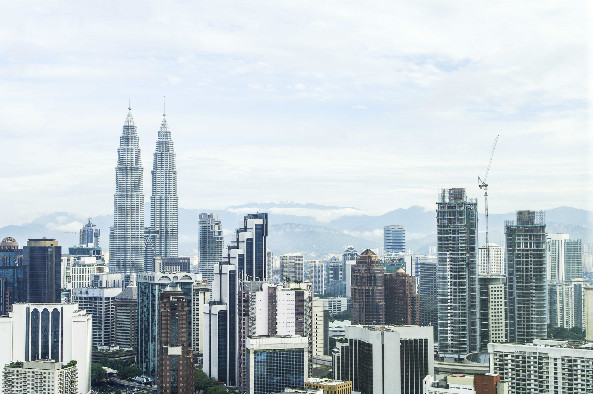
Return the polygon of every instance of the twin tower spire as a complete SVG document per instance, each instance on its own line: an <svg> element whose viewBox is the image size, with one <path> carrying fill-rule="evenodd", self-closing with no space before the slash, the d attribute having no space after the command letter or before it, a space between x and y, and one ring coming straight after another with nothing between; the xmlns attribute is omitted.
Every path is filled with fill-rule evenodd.
<svg viewBox="0 0 593 394"><path fill-rule="evenodd" d="M145 228L144 215L143 170L137 129L129 103L127 116L125 120L118 150L118 157L116 169L116 190L114 196L114 223L110 230L110 272L133 273L148 271L154 271L154 257L178 257L178 207L176 162L171 133L166 120L165 104L163 107L163 119L158 133L153 161L151 198L150 199L150 226Z"/></svg>

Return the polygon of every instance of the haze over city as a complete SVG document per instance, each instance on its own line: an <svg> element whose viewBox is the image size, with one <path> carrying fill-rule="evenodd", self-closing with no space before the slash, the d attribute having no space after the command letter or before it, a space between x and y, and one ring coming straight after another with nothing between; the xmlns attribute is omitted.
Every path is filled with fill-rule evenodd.
<svg viewBox="0 0 593 394"><path fill-rule="evenodd" d="M380 1L362 4L354 2L173 2L54 2L5 2L1 7L4 21L0 29L0 129L3 145L0 204L7 208L0 213L0 225L19 224L46 213L62 211L88 216L112 213L117 144L130 99L140 139L147 196L154 144L163 110L163 96L167 96L167 114L177 154L180 207L217 210L236 204L291 200L355 208L374 214L415 205L434 210L439 187L466 187L470 197L481 197L476 178L484 172L496 134L501 134L490 175L490 212L503 213L525 208L546 209L562 206L591 209L591 138L588 108L590 33L585 1L469 4L465 2L435 2L409 3Z"/></svg>

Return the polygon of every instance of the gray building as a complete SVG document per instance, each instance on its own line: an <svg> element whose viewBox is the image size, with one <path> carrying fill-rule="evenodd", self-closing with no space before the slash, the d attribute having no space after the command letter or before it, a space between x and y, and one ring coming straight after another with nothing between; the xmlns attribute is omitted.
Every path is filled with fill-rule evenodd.
<svg viewBox="0 0 593 394"><path fill-rule="evenodd" d="M400 225L388 225L384 227L384 251L387 252L404 253L406 249L405 240L405 227Z"/></svg>
<svg viewBox="0 0 593 394"><path fill-rule="evenodd" d="M437 258L433 256L413 256L413 275L416 276L418 283L417 291L419 296L420 308L420 326L434 326L436 331L438 324L438 305L435 301L437 298Z"/></svg>
<svg viewBox="0 0 593 394"><path fill-rule="evenodd" d="M199 255L198 272L202 274L203 279L207 280L208 284L211 284L214 278L214 264L222 262L224 244L223 231L221 222L216 214L210 213L200 213L199 218Z"/></svg>
<svg viewBox="0 0 593 394"><path fill-rule="evenodd" d="M61 248L55 239L41 238L43 239L29 239L26 246L23 247L23 263L26 289L25 294L26 299L22 301L33 303L57 303L61 302Z"/></svg>
<svg viewBox="0 0 593 394"><path fill-rule="evenodd" d="M530 343L535 339L547 337L548 308L546 269L546 229L543 211L517 211L517 222L505 221L505 233L507 260L507 305L508 341L515 343Z"/></svg>
<svg viewBox="0 0 593 394"><path fill-rule="evenodd" d="M137 280L138 306L138 363L139 367L145 375L155 378L157 374L158 348L159 332L158 324L159 320L159 301L160 293L171 283L177 284L184 294L191 312L188 316L187 326L192 328L192 316L196 307L196 314L200 310L199 306L193 306L194 294L200 286L202 282L200 274L184 273L147 273L138 273ZM197 352L199 344L192 344L192 331L188 329L188 344Z"/></svg>
<svg viewBox="0 0 593 394"><path fill-rule="evenodd" d="M127 108L130 110L125 120L118 150L118 158L116 170L116 191L114 197L114 224L110 229L110 262L111 272L133 273L142 271L144 266L144 205L143 182L143 171L139 139L133 117L131 113L131 108Z"/></svg>
<svg viewBox="0 0 593 394"><path fill-rule="evenodd" d="M135 350L137 347L138 321L138 303L137 286L133 285L126 288L119 294L115 298L113 302L114 307L115 329L115 345L124 348L131 348Z"/></svg>
<svg viewBox="0 0 593 394"><path fill-rule="evenodd" d="M150 227L158 231L155 244L155 256L167 258L178 256L178 204L176 160L170 131L166 120L166 115L163 113L163 119L158 134L154 156L153 167L151 172L152 178L151 211L151 222Z"/></svg>
<svg viewBox="0 0 593 394"><path fill-rule="evenodd" d="M439 353L444 356L455 357L462 357L469 353L478 351L479 334L478 325L477 225L477 201L466 197L465 189L461 188L442 189L440 196L440 200L437 204L437 251L438 255L437 274L437 285Z"/></svg>

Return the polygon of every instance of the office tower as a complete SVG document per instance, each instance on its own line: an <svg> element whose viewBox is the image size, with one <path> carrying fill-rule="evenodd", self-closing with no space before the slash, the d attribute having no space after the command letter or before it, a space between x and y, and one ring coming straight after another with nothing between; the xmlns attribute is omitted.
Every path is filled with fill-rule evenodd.
<svg viewBox="0 0 593 394"><path fill-rule="evenodd" d="M154 258L155 272L169 273L190 272L190 257L163 257L157 256Z"/></svg>
<svg viewBox="0 0 593 394"><path fill-rule="evenodd" d="M546 237L544 217L543 211L517 211L517 222L505 221L505 231L507 262L507 301L508 341L515 343L528 343L538 338L547 338L548 307L547 302L546 259Z"/></svg>
<svg viewBox="0 0 593 394"><path fill-rule="evenodd" d="M346 284L344 278L342 269L343 261L336 256L334 256L327 260L325 264L327 273L326 274L326 286L325 295L328 296L341 297L345 297L346 293Z"/></svg>
<svg viewBox="0 0 593 394"><path fill-rule="evenodd" d="M267 258L268 213L258 213L256 214L249 214L244 217L243 226L236 230L235 238L227 252L227 262L237 267L237 274L239 279L246 280L267 280Z"/></svg>
<svg viewBox="0 0 593 394"><path fill-rule="evenodd" d="M91 287L93 278L95 274L102 274L108 272L108 268L104 262L93 257L86 256L82 257L78 257L74 259L69 268L70 272L69 279L69 289L86 288Z"/></svg>
<svg viewBox="0 0 593 394"><path fill-rule="evenodd" d="M478 275L479 301L479 319L480 351L486 352L488 343L495 343L506 342L506 316L505 289L506 277L502 275Z"/></svg>
<svg viewBox="0 0 593 394"><path fill-rule="evenodd" d="M350 246L345 251L342 256L342 278L345 283L345 294L347 298L351 298L352 272L352 268L356 263L358 256L358 252L354 248Z"/></svg>
<svg viewBox="0 0 593 394"><path fill-rule="evenodd" d="M475 199L467 199L464 188L453 188L441 190L440 200L437 204L437 245L438 253L437 276L437 286L439 354L449 357L457 358L464 357L467 353L478 351L478 332L477 255L477 203Z"/></svg>
<svg viewBox="0 0 593 394"><path fill-rule="evenodd" d="M204 306L208 304L211 298L211 288L204 279L201 284L195 285L193 291L192 314L192 344L194 344L194 349L197 349L198 353L203 354L204 350L204 342L206 333L204 329L205 325L204 316Z"/></svg>
<svg viewBox="0 0 593 394"><path fill-rule="evenodd" d="M329 355L329 309L327 299L315 298L312 301L312 356L315 357Z"/></svg>
<svg viewBox="0 0 593 394"><path fill-rule="evenodd" d="M585 286L587 287L583 287L583 294L584 314L583 321L584 319L585 340L593 342L593 287Z"/></svg>
<svg viewBox="0 0 593 394"><path fill-rule="evenodd" d="M489 243L488 246L484 245L478 249L478 258L479 274L488 275L490 274L495 275L505 275L503 254L502 247L494 243ZM488 267L488 259L490 263Z"/></svg>
<svg viewBox="0 0 593 394"><path fill-rule="evenodd" d="M563 393L582 394L593 392L593 351L590 346L580 346L576 344L570 344L566 341L535 340L533 344L488 344L490 356L490 372L500 374L502 380L509 382L509 394L540 393L559 394Z"/></svg>
<svg viewBox="0 0 593 394"><path fill-rule="evenodd" d="M347 310L348 308L348 301L346 297L332 297L328 298L324 298L324 300L327 304L328 309L330 314L336 314L341 313Z"/></svg>
<svg viewBox="0 0 593 394"><path fill-rule="evenodd" d="M238 334L237 351L238 355L239 391L243 392L246 388L246 339L251 336L281 336L294 335L307 337L308 348L307 355L310 359L308 365L312 367L313 338L312 317L312 292L310 283L297 283L293 282L282 285L275 285L260 281L241 281L239 289L237 307Z"/></svg>
<svg viewBox="0 0 593 394"><path fill-rule="evenodd" d="M313 293L319 295L325 295L325 267L322 260L314 260L309 262L309 279L312 284L313 288Z"/></svg>
<svg viewBox="0 0 593 394"><path fill-rule="evenodd" d="M26 302L37 303L59 303L61 300L61 248L55 239L41 238L43 239L29 239L26 246L23 249L23 263L25 275L26 297Z"/></svg>
<svg viewBox="0 0 593 394"><path fill-rule="evenodd" d="M569 239L565 245L565 280L568 281L583 278L583 247L581 239Z"/></svg>
<svg viewBox="0 0 593 394"><path fill-rule="evenodd" d="M414 256L413 271L414 275L418 278L418 290L420 309L420 326L434 326L436 331L438 324L438 319L437 286L437 258L430 256Z"/></svg>
<svg viewBox="0 0 593 394"><path fill-rule="evenodd" d="M138 274L137 279L138 305L138 328L138 365L144 374L152 378L156 378L157 372L159 330L158 323L160 319L159 314L159 296L170 283L175 283L184 293L190 312L187 318L187 325L191 328L188 333L188 344L197 353L199 345L192 343L192 330L198 330L192 324L194 314L198 314L202 307L193 303L194 295L202 283L201 275L190 273L169 274L161 273L147 272Z"/></svg>
<svg viewBox="0 0 593 394"><path fill-rule="evenodd" d="M160 295L159 309L158 376L157 382L159 393L171 394L176 393L194 393L194 377L193 354L189 341L191 329L188 318L192 315L183 291L171 282Z"/></svg>
<svg viewBox="0 0 593 394"><path fill-rule="evenodd" d="M78 303L80 308L85 310L93 316L92 324L93 328L93 347L106 346L115 346L115 316L114 299L123 291L119 288L77 288L72 290L72 302Z"/></svg>
<svg viewBox="0 0 593 394"><path fill-rule="evenodd" d="M143 168L141 161L141 154L136 127L129 107L129 112L125 120L118 150L118 157L116 170L116 190L114 196L114 224L110 229L110 257L109 261L112 272L131 273L141 272L144 268L144 256L145 246L144 233L145 229L144 224Z"/></svg>
<svg viewBox="0 0 593 394"><path fill-rule="evenodd" d="M563 282L548 282L548 303L549 307L548 312L548 323L553 327L571 328L577 326L575 318L575 301L576 301L573 283Z"/></svg>
<svg viewBox="0 0 593 394"><path fill-rule="evenodd" d="M281 275L282 281L304 281L304 264L303 255L299 253L291 253L289 254L283 254L281 257Z"/></svg>
<svg viewBox="0 0 593 394"><path fill-rule="evenodd" d="M222 225L216 214L210 213L200 213L199 218L199 258L198 271L207 282L211 285L214 277L214 264L222 262L224 242Z"/></svg>
<svg viewBox="0 0 593 394"><path fill-rule="evenodd" d="M251 394L265 394L283 391L287 387L303 388L308 375L309 368L307 355L308 347L307 338L299 336L269 336L263 337L253 336L246 339L246 358L247 392Z"/></svg>
<svg viewBox="0 0 593 394"><path fill-rule="evenodd" d="M405 242L405 227L400 225L388 225L384 227L384 251L386 252L405 253L406 249Z"/></svg>
<svg viewBox="0 0 593 394"><path fill-rule="evenodd" d="M113 299L115 326L115 345L124 348L128 348L137 349L138 314L138 306L137 285L130 285Z"/></svg>
<svg viewBox="0 0 593 394"><path fill-rule="evenodd" d="M170 131L166 120L166 114L163 114L163 118L158 135L153 162L153 168L151 172L152 178L151 211L151 223L150 227L158 232L156 239L155 250L155 256L166 257L178 257L178 205L176 160Z"/></svg>
<svg viewBox="0 0 593 394"><path fill-rule="evenodd" d="M353 390L365 394L388 393L401 393L414 394L423 392L423 381L426 376L434 374L434 356L433 327L405 326L347 326L346 330L345 341L336 343L338 348L334 350L332 362L335 380L353 381Z"/></svg>
<svg viewBox="0 0 593 394"><path fill-rule="evenodd" d="M5 365L11 362L25 362L50 359L62 363L68 363L75 360L78 374L78 386L77 393L88 393L91 388L91 378L90 374L91 364L92 336L92 316L85 311L80 309L79 305L74 303L64 303L60 304L50 303L37 304L33 303L20 303L14 305L9 317L0 317L0 365ZM2 383L0 378L0 388Z"/></svg>
<svg viewBox="0 0 593 394"><path fill-rule="evenodd" d="M18 242L13 237L5 237L0 244L0 316L7 315L12 309L12 305L16 302L24 301L25 291L23 257L23 250L19 248Z"/></svg>
<svg viewBox="0 0 593 394"><path fill-rule="evenodd" d="M384 276L384 268L381 264L378 256L369 249L366 249L358 258L356 263L352 268L352 296L351 300L352 310L352 324L371 325L379 325L384 324L385 318Z"/></svg>
<svg viewBox="0 0 593 394"><path fill-rule="evenodd" d="M13 362L5 366L3 370L3 394L33 393L54 394L77 394L78 384L78 376L76 363L71 363L66 365L52 360L21 362Z"/></svg>
<svg viewBox="0 0 593 394"><path fill-rule="evenodd" d="M546 255L547 275L547 280L550 282L563 282L566 280L565 275L565 249L566 243L569 239L569 234L562 234L558 233L556 234L548 234L546 238L546 247L547 251Z"/></svg>
<svg viewBox="0 0 593 394"><path fill-rule="evenodd" d="M573 290L574 298L574 327L578 327L579 329L584 330L585 328L585 301L584 297L585 295L584 290L587 284L585 280L581 278L577 279L573 279L571 282Z"/></svg>
<svg viewBox="0 0 593 394"><path fill-rule="evenodd" d="M309 377L305 382L305 389L322 389L324 394L352 394L352 382L348 381L335 380L331 379L323 378L313 378Z"/></svg>
<svg viewBox="0 0 593 394"><path fill-rule="evenodd" d="M385 300L384 304L385 310L385 324L392 325L419 325L420 316L419 303L419 297L416 290L416 278L405 273L404 269L400 269L397 273L387 273L384 277L384 288Z"/></svg>
<svg viewBox="0 0 593 394"><path fill-rule="evenodd" d="M152 227L146 227L144 230L144 249L143 266L145 272L155 272L155 264L154 260L157 255L157 246L159 234L159 230Z"/></svg>
<svg viewBox="0 0 593 394"><path fill-rule="evenodd" d="M411 272L411 266L409 269L407 260L411 263L412 255L404 255L400 253L388 252L383 255L382 264L385 268L386 273L395 273L401 269L407 272Z"/></svg>
<svg viewBox="0 0 593 394"><path fill-rule="evenodd" d="M79 245L89 247L100 247L99 241L100 239L100 231L95 224L91 223L91 218L89 218L88 223L84 225L81 229L79 233Z"/></svg>

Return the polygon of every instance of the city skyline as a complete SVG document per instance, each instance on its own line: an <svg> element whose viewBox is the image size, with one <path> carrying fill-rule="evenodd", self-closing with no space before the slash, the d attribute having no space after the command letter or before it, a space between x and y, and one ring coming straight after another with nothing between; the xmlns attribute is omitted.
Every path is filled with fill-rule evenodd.
<svg viewBox="0 0 593 394"><path fill-rule="evenodd" d="M88 217L108 213L113 192L112 176L119 126L130 96L142 150L152 153L160 119L162 95L167 95L170 125L175 131L180 207L214 210L243 203L288 200L358 208L364 212L375 213L417 205L433 210L436 192L442 187L465 187L471 197L481 197L476 180L485 170L494 137L501 134L490 175L490 212L498 213L527 208L546 209L563 205L591 210L591 137L589 132L586 54L588 49L585 2L570 5L533 2L512 6L423 3L405 5L379 1L374 8L350 3L337 8L315 3L268 5L255 1L247 5L213 4L115 5L109 14L100 6L53 4L28 8L9 3L5 8L8 23L1 28L0 48L9 55L0 64L5 95L0 95L0 130L8 150L2 160L2 181L9 193L1 194L0 203L13 208L0 213L0 225L23 223L47 212L68 211ZM76 189L76 198L62 191ZM144 171L144 183L148 185L150 174Z"/></svg>

